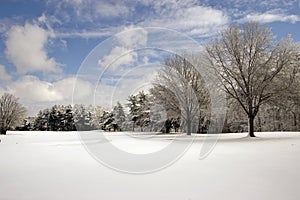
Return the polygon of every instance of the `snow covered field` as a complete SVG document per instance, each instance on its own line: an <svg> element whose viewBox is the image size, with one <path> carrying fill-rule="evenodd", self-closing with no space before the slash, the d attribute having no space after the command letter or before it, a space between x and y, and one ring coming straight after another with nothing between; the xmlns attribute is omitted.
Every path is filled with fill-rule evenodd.
<svg viewBox="0 0 300 200"><path fill-rule="evenodd" d="M199 160L199 153L206 135L199 135L185 154L176 162L170 166L154 173L139 175L120 173L104 166L95 160L82 145L77 132L8 132L8 135L0 135L0 200L44 200L67 199L128 200L144 200L148 199L165 200L234 199L279 199L300 199L300 133L257 133L258 138L245 138L245 134L228 134L220 136L217 144L211 153L204 160ZM136 140L117 133L107 133L110 142L124 151L132 153L150 153L163 148L172 140L172 136L159 136L153 140ZM179 139L184 143L187 138L183 137Z"/></svg>

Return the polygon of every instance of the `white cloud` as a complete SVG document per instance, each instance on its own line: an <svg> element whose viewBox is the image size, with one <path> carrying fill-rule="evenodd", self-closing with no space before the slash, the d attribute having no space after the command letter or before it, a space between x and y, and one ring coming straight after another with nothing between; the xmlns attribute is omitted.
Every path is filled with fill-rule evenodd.
<svg viewBox="0 0 300 200"><path fill-rule="evenodd" d="M83 38L98 38L108 36L110 36L115 32L111 30L88 31L84 30L85 31L79 31L61 32L55 32L55 37L62 38L74 38L78 37Z"/></svg>
<svg viewBox="0 0 300 200"><path fill-rule="evenodd" d="M126 48L121 46L115 46L111 51L109 55L105 56L104 57L101 61L101 58L98 62L99 65L105 68L108 67L109 67L108 69L113 71L119 69L119 67L122 65L126 65L135 62L137 58L137 54L136 52L132 52L131 49Z"/></svg>
<svg viewBox="0 0 300 200"><path fill-rule="evenodd" d="M126 0L122 1L86 0L85 1L79 0L50 0L50 5L56 5L57 12L53 14L66 23L74 23L76 20L76 26L85 29L86 22L90 22L92 23L86 31L71 30L64 33L56 32L57 37L82 37L86 38L95 37L101 37L111 35L118 32L125 24L132 24L136 26L161 27L174 29L192 36L200 37L214 35L221 29L228 24L230 19L225 11L220 10L207 6L200 6L198 1L194 0L179 1L175 0L152 1L148 0L136 1ZM103 27L107 31L94 31L95 29L99 30L99 27ZM140 11L138 7L148 7ZM62 17L63 13L69 17ZM39 20L44 21L43 16ZM133 37L131 39L137 39L139 38ZM108 24L112 22L113 26Z"/></svg>
<svg viewBox="0 0 300 200"><path fill-rule="evenodd" d="M229 20L225 13L223 13L223 11L218 10L207 7L206 7L197 6L185 9L179 11L176 15L177 26L182 27L182 29L186 30L190 30L192 35L200 34L198 35L207 34L211 34L212 29L216 29L216 31L219 27L223 28L222 27L227 24Z"/></svg>
<svg viewBox="0 0 300 200"><path fill-rule="evenodd" d="M23 74L30 72L35 72L39 71L48 72L60 72L59 65L54 58L49 58L47 54L46 47L47 43L49 39L50 33L45 30L41 28L36 24L32 24L27 23L23 26L18 25L14 26L8 31L6 43L6 53L7 57L11 60L16 67L18 73Z"/></svg>
<svg viewBox="0 0 300 200"><path fill-rule="evenodd" d="M58 103L72 102L73 90L75 82L76 84L76 98L81 100L86 98L90 96L92 92L92 86L89 82L78 79L74 77L67 78L60 80L56 82L49 82L40 80L39 78L34 76L27 75L22 77L15 82L10 84L8 87L10 92L14 93L18 97L27 104L32 104L44 102L49 103L53 102Z"/></svg>
<svg viewBox="0 0 300 200"><path fill-rule="evenodd" d="M240 20L242 22L257 21L261 23L282 22L286 22L295 23L299 21L300 21L300 17L296 15L274 14L276 13L256 13L254 14L249 14L245 16L245 17Z"/></svg>
<svg viewBox="0 0 300 200"><path fill-rule="evenodd" d="M153 86L152 84L156 76L157 70L161 66L147 65L142 65L126 71L122 76L114 79L115 85L108 85L107 82L111 82L110 77L106 80L102 80L98 86L95 92L96 97L96 101L95 103L108 108L116 104L117 100L118 101L124 104L127 103L128 96L135 94L142 90L147 91Z"/></svg>
<svg viewBox="0 0 300 200"><path fill-rule="evenodd" d="M0 64L0 81L10 81L11 80L11 76L8 74L7 73L4 66Z"/></svg>
<svg viewBox="0 0 300 200"><path fill-rule="evenodd" d="M83 3L84 3L85 0L63 0L63 1L71 4L80 5Z"/></svg>
<svg viewBox="0 0 300 200"><path fill-rule="evenodd" d="M168 11L158 18L147 20L141 24L148 26L165 27L180 31L193 36L208 36L216 34L217 32L229 23L229 17L223 11L208 7L200 6L192 6L190 7L182 7L184 8L179 7L175 10Z"/></svg>
<svg viewBox="0 0 300 200"><path fill-rule="evenodd" d="M147 43L147 31L143 28L135 27L131 26L129 27L125 27L122 32L116 35L116 37L121 44L123 46L127 48L136 48L139 46L145 46Z"/></svg>
<svg viewBox="0 0 300 200"><path fill-rule="evenodd" d="M143 64L149 64L149 58L146 56L144 56L143 59Z"/></svg>
<svg viewBox="0 0 300 200"><path fill-rule="evenodd" d="M49 4L55 5L58 15L67 20L71 20L75 17L77 22L87 22L85 21L92 22L98 19L107 19L111 20L113 18L120 18L128 15L134 11L134 7L129 5L131 1L125 2L120 1L116 2L114 1L110 2L106 0L49 0Z"/></svg>
<svg viewBox="0 0 300 200"><path fill-rule="evenodd" d="M42 81L38 78L34 76L29 76L29 75L21 78L9 86L10 90L17 96L23 100L21 101L32 102L48 102L59 101L63 100L63 96L55 90L52 83L46 82L47 81Z"/></svg>
<svg viewBox="0 0 300 200"><path fill-rule="evenodd" d="M75 77L70 77L59 80L54 82L42 81L38 77L29 75L25 75L16 81L9 84L4 88L0 87L0 97L4 92L11 93L20 99L20 103L21 103L27 108L29 116L35 116L38 112L40 110L47 108L49 108L55 104L64 105L68 105L74 103L85 104L87 105L93 103L94 86L88 81L83 80ZM72 100L74 96L75 101Z"/></svg>
<svg viewBox="0 0 300 200"><path fill-rule="evenodd" d="M123 31L118 34L116 34L114 38L110 38L113 40L115 39L117 40L117 44L106 47L107 48L111 48L109 54L98 60L98 65L99 65L105 68L110 67L108 69L112 71L119 70L120 70L119 66L124 66L135 63L137 61L138 57L138 53L133 50L140 48L146 47L147 43L147 38L148 34L146 30L142 28L135 28L131 26L126 28Z"/></svg>
<svg viewBox="0 0 300 200"><path fill-rule="evenodd" d="M91 22L96 26L103 26L103 23L113 22L114 28L118 26L122 26L129 23L139 26L150 26L170 28L195 36L205 36L214 34L230 22L226 12L207 6L199 6L200 2L195 0L178 1L174 0L152 1L148 0L136 1L127 0L121 1L88 0L84 1L68 0L50 0L50 2L57 4L57 9L62 12L56 12L56 15L67 12L68 17L66 22L73 22L74 18L79 24L86 21ZM147 9L139 10L138 7L147 7ZM94 37L92 33L90 37Z"/></svg>
<svg viewBox="0 0 300 200"><path fill-rule="evenodd" d="M73 95L75 99L83 103L90 102L91 100L90 98L92 97L94 89L94 87L90 82L73 77L70 77L53 83L54 87L57 91L58 93L63 94L64 101L68 101L72 100Z"/></svg>
<svg viewBox="0 0 300 200"><path fill-rule="evenodd" d="M95 10L96 14L102 17L107 18L118 17L122 16L127 15L130 13L130 9L124 5L120 4L113 4L105 2L98 2L96 5Z"/></svg>

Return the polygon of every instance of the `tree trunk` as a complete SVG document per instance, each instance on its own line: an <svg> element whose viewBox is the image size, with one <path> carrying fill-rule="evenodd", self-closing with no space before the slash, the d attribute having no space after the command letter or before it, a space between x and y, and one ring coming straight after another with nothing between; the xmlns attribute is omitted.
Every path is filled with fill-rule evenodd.
<svg viewBox="0 0 300 200"><path fill-rule="evenodd" d="M201 116L199 116L198 124L197 133L201 133L202 131L202 125L203 127Z"/></svg>
<svg viewBox="0 0 300 200"><path fill-rule="evenodd" d="M188 118L186 123L187 129L187 135L191 135L191 126L192 124L190 119Z"/></svg>
<svg viewBox="0 0 300 200"><path fill-rule="evenodd" d="M248 133L250 137L256 137L254 133L254 117L256 116L250 115L248 117Z"/></svg>
<svg viewBox="0 0 300 200"><path fill-rule="evenodd" d="M294 126L296 129L297 125L297 117L296 113L293 112L294 122Z"/></svg>

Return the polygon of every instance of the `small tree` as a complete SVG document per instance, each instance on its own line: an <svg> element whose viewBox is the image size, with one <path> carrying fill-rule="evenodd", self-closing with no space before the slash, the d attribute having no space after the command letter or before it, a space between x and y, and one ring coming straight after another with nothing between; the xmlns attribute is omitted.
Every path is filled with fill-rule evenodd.
<svg viewBox="0 0 300 200"><path fill-rule="evenodd" d="M297 47L292 41L290 37L277 43L274 43L270 28L261 26L254 22L244 25L241 30L236 24L222 33L220 38L207 45L206 49L210 62L222 83L223 87L229 96L237 101L247 115L248 119L248 128L249 136L254 137L254 120L262 105L275 98L279 98L286 89L288 89L293 81L293 75L294 67L300 63L297 60Z"/></svg>
<svg viewBox="0 0 300 200"><path fill-rule="evenodd" d="M39 130L43 131L48 130L49 125L48 124L49 113L49 109L45 109L44 111L40 110L34 122L34 130Z"/></svg>
<svg viewBox="0 0 300 200"><path fill-rule="evenodd" d="M114 123L117 129L121 131L126 118L123 107L120 102L117 102L117 105L114 107L112 112L113 114Z"/></svg>
<svg viewBox="0 0 300 200"><path fill-rule="evenodd" d="M167 121L175 121L171 119L179 119L176 121L180 121L181 111L179 105L180 107L180 105L176 96L172 91L165 86L158 84L154 84L154 87L149 90L150 92L152 101L154 106L153 107L153 111L154 111L151 115L151 123L158 124L159 127L165 127L161 130L166 133L171 130L166 128ZM175 132L179 129L180 125L180 123L174 123L175 127L174 125Z"/></svg>
<svg viewBox="0 0 300 200"><path fill-rule="evenodd" d="M156 81L154 89L158 90L165 93L164 95L173 94L177 101L170 100L174 103L178 103L177 107L180 109L181 119L185 126L187 135L191 135L192 131L194 131L198 120L202 117L201 109L207 110L210 102L208 91L206 88L206 85L200 73L197 69L201 63L196 62L192 55L183 54L182 56L177 55L164 59L162 70L161 68L155 81ZM152 89L152 94L159 94L159 93ZM195 62L190 64L190 61Z"/></svg>
<svg viewBox="0 0 300 200"><path fill-rule="evenodd" d="M11 94L5 93L0 99L0 134L4 134L5 135L7 131L8 130L13 127L17 125L23 121L21 120L25 117L26 111L26 109L18 102L18 98L17 98Z"/></svg>
<svg viewBox="0 0 300 200"><path fill-rule="evenodd" d="M143 131L143 127L147 127L150 123L150 104L148 95L143 92L145 91L140 91L137 96L138 104L138 119L137 124L140 126L141 130L142 131Z"/></svg>
<svg viewBox="0 0 300 200"><path fill-rule="evenodd" d="M127 106L129 107L129 113L130 121L134 122L132 124L132 131L134 131L135 125L137 122L139 118L138 111L139 111L137 99L137 96L133 95L132 95L128 97L128 102Z"/></svg>

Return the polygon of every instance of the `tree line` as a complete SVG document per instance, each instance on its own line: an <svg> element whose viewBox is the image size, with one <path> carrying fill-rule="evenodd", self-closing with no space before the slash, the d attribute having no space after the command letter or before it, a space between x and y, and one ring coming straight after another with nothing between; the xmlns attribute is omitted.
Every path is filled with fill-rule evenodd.
<svg viewBox="0 0 300 200"><path fill-rule="evenodd" d="M227 109L223 132L235 132L248 131L250 137L255 137L254 131L267 131L300 130L300 56L299 43L294 43L290 36L280 40L275 40L270 28L254 22L241 25L233 25L226 29L216 38L207 43L203 51L199 53L193 53L185 52L180 55L176 55L165 58L151 89L148 91L129 96L125 105L118 103L110 110L99 107L80 105L68 106L56 105L51 108L40 111L34 120L24 121L22 126L17 127L17 129L61 131L100 129L108 131L159 131L168 133L172 131L180 131L185 132L189 135L196 132L207 132L209 126L212 122L212 101L210 91L211 87L217 87L217 89L226 93ZM1 134L5 133L8 128L17 124L25 113L24 109L17 101L15 97L6 94L1 97L0 106L0 122ZM217 78L217 83L209 84L199 69L205 69Z"/></svg>
<svg viewBox="0 0 300 200"><path fill-rule="evenodd" d="M245 131L247 128L249 137L255 137L254 131L299 130L299 122L300 114L299 110L300 90L299 78L300 74L300 44L293 41L290 35L286 38L276 41L269 27L263 26L256 22L252 22L241 25L235 24L226 29L216 38L207 43L203 51L199 53L184 53L180 55L171 56L165 60L155 82L154 87L158 98L163 96L172 98L164 98L166 107L178 106L181 113L181 117L184 123L185 132L189 135L196 130L192 127L200 127L201 119L210 119L212 101L208 92L210 88L214 86L226 93L227 105L227 115L225 121L224 132L232 132L234 128L237 131ZM206 76L212 74L217 78L216 83L209 83L203 79L202 75Z"/></svg>
<svg viewBox="0 0 300 200"><path fill-rule="evenodd" d="M107 131L153 131L160 132L158 131L169 133L172 128L177 132L180 125L179 118L173 119L174 118L167 119L162 117L157 110L153 107L154 103L152 100L151 95L142 91L137 94L129 96L128 101L124 106L119 101L112 109L105 109L99 106L87 106L82 104L73 106L69 105L66 106L62 105L55 105L49 108L39 111L36 117L27 118L23 120L22 124L16 127L16 130L27 131L33 130L46 131L58 131L95 130L95 129ZM128 113L126 114L123 107L128 107Z"/></svg>

